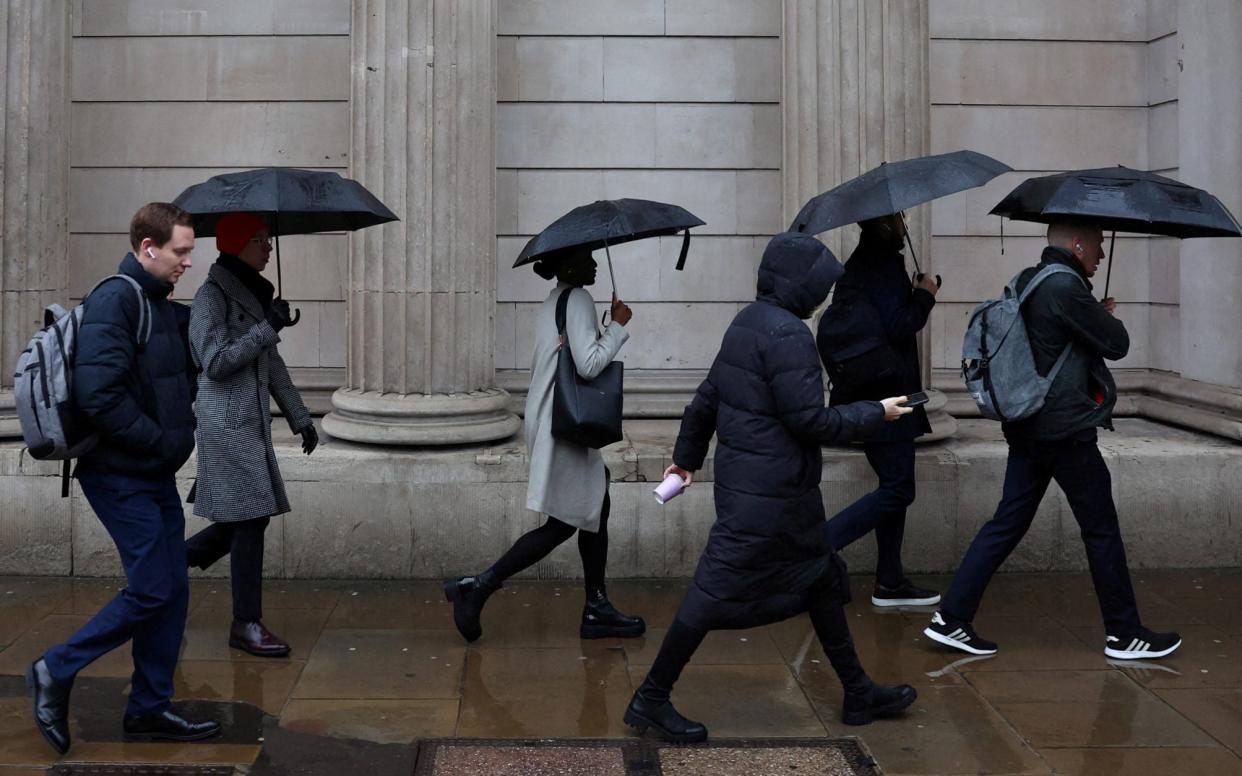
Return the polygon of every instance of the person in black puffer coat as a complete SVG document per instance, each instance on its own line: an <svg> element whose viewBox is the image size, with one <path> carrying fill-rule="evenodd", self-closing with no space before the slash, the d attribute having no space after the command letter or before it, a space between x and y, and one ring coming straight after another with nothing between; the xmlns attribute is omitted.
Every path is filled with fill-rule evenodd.
<svg viewBox="0 0 1242 776"><path fill-rule="evenodd" d="M834 553L826 527L820 484L822 469L821 445L870 434L910 410L899 405L904 397L826 408L818 353L805 320L824 300L843 269L825 246L810 235L787 233L775 236L766 249L759 269L757 300L734 317L707 377L685 412L668 474L677 473L688 485L703 463L713 434L718 441L714 462L716 518L693 581L649 673L628 706L624 721L642 731L653 727L670 742L702 741L708 735L704 726L681 717L668 699L674 683L709 630L756 627L809 611L817 634L846 691L844 722L865 725L875 716L894 713L908 706L917 696L913 688L876 686L863 671L852 643L842 605L850 599L845 565Z"/></svg>
<svg viewBox="0 0 1242 776"><path fill-rule="evenodd" d="M134 671L122 727L125 740L200 740L221 732L216 721L190 722L171 709L175 669L182 642L188 608L183 509L174 478L193 450L195 426L184 342L170 295L176 282L191 265L194 236L190 214L168 203L150 203L139 210L130 224L132 252L123 258L118 272L135 280L149 304L152 325L145 346L138 341L142 304L133 286L122 279L108 280L86 298L75 360L73 403L99 434L99 443L81 458L75 472L87 501L117 546L127 581L126 587L65 642L51 648L28 668L28 681L33 691L35 724L46 739L62 755L69 747L68 704L74 677L91 662L132 639Z"/></svg>

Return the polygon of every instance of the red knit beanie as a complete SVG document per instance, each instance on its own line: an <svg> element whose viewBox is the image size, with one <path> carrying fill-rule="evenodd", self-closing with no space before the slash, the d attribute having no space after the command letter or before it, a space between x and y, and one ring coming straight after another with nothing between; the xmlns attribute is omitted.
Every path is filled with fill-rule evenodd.
<svg viewBox="0 0 1242 776"><path fill-rule="evenodd" d="M236 256L243 250L250 239L261 230L268 229L266 222L253 214L244 212L234 212L222 216L217 223L215 232L217 249L221 252Z"/></svg>

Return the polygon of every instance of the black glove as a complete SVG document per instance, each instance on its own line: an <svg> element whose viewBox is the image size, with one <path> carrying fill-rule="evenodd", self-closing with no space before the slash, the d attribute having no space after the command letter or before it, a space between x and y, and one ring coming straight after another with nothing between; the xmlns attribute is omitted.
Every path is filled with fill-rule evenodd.
<svg viewBox="0 0 1242 776"><path fill-rule="evenodd" d="M267 313L266 318L267 322L278 332L285 327L293 323L288 302L280 298L275 298L272 302L271 306Z"/></svg>
<svg viewBox="0 0 1242 776"><path fill-rule="evenodd" d="M319 439L314 425L311 423L298 432L302 438L302 448L304 453L309 456L319 443Z"/></svg>

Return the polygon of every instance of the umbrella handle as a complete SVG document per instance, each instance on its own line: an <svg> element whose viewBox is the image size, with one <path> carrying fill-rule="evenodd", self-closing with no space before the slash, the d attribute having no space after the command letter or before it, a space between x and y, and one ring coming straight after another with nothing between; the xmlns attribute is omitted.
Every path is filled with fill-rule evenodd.
<svg viewBox="0 0 1242 776"><path fill-rule="evenodd" d="M1106 285L1103 298L1108 299L1109 286L1111 281L1111 270L1113 265L1116 231L1113 230L1110 242L1110 246L1108 256L1108 266L1106 274Z"/></svg>
<svg viewBox="0 0 1242 776"><path fill-rule="evenodd" d="M612 288L612 292L614 296L618 296L613 265L611 259L609 247L606 242L604 246L606 254Z"/></svg>
<svg viewBox="0 0 1242 776"><path fill-rule="evenodd" d="M286 326L291 327L297 324L300 319L300 308L295 308L292 315L290 321Z"/></svg>
<svg viewBox="0 0 1242 776"><path fill-rule="evenodd" d="M904 236L909 249L911 258L914 262L916 269L916 273L922 274L921 270L910 235L907 223L903 211L899 211L899 215L902 221L904 229Z"/></svg>

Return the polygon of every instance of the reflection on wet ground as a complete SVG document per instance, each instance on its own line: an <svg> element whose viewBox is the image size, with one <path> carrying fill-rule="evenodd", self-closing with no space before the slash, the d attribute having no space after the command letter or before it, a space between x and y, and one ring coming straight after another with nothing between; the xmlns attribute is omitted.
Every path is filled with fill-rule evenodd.
<svg viewBox="0 0 1242 776"><path fill-rule="evenodd" d="M48 645L72 632L119 587L117 580L0 578L0 776L43 772L57 762L207 764L244 766L254 776L364 773L370 776L412 774L420 738L625 738L632 735L620 720L625 704L652 661L685 587L682 582L613 582L609 588L621 609L643 614L652 628L646 638L589 642L576 639L581 593L572 581L516 581L494 596L484 615L484 637L468 647L458 638L436 582L269 582L268 623L294 643L291 658L264 661L227 648L227 583L197 581L177 681L178 704L189 715L220 718L227 734L208 743L125 744L119 727L131 668L127 651L118 651L90 667L74 684L72 750L58 759L33 728L22 674ZM706 723L716 737L800 737L859 736L887 774L1180 772L1242 775L1242 665L1234 643L1242 634L1242 570L1136 571L1134 579L1146 625L1180 630L1186 645L1171 659L1155 663L1106 660L1089 576L1082 574L1019 574L998 576L976 624L980 634L1001 644L997 656L981 659L931 646L921 634L928 611L879 611L860 595L848 612L863 663L878 681L913 683L921 696L906 718L850 729L840 723L841 690L805 617L755 630L713 633L686 671L673 699L685 713ZM947 578L923 578L917 581L944 588ZM856 590L868 591L870 579L857 578Z"/></svg>

